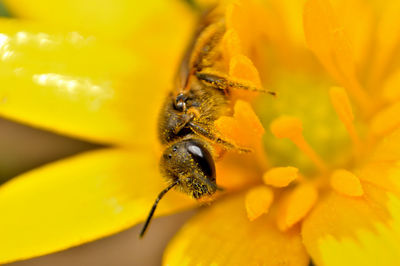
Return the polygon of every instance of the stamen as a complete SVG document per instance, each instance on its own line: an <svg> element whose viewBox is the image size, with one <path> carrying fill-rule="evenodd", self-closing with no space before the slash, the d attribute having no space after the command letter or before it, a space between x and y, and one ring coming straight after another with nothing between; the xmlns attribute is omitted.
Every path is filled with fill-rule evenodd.
<svg viewBox="0 0 400 266"><path fill-rule="evenodd" d="M324 162L306 141L302 133L303 129L301 120L295 117L287 116L281 116L273 121L270 126L271 132L278 138L287 138L291 140L296 146L308 156L321 171L325 171L327 168Z"/></svg>
<svg viewBox="0 0 400 266"><path fill-rule="evenodd" d="M263 180L265 184L270 185L276 187L285 187L298 178L298 169L294 167L279 167L273 168L266 172L263 176Z"/></svg>
<svg viewBox="0 0 400 266"><path fill-rule="evenodd" d="M339 170L335 170L331 176L330 183L331 187L336 191L347 196L362 196L364 192L359 179L352 173L344 169L337 169Z"/></svg>
<svg viewBox="0 0 400 266"><path fill-rule="evenodd" d="M285 231L304 218L316 203L318 197L318 193L314 186L307 184L302 184L297 187L287 195L283 200L279 209L277 219L277 223L278 227L281 231Z"/></svg>
<svg viewBox="0 0 400 266"><path fill-rule="evenodd" d="M260 186L253 188L247 192L245 200L245 205L248 217L250 221L252 221L256 219L263 214L268 212L269 208L271 205L273 201L273 193L271 189L265 186Z"/></svg>
<svg viewBox="0 0 400 266"><path fill-rule="evenodd" d="M356 148L360 148L360 139L355 128L354 123L354 116L352 110L351 104L347 94L344 88L340 87L332 87L329 92L332 104L339 118L345 126Z"/></svg>

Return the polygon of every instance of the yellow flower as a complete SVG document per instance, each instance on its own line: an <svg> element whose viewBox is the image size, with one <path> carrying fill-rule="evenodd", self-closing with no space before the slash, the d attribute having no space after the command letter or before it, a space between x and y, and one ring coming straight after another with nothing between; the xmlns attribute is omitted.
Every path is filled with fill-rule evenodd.
<svg viewBox="0 0 400 266"><path fill-rule="evenodd" d="M396 265L400 258L400 173L399 163L400 153L399 108L400 62L397 58L400 42L397 1L334 0L331 5L327 0L290 1L271 0L254 5L247 1L236 1L226 7L227 31L223 39L223 55L231 76L258 83L260 71L264 87L278 92L278 97L260 96L253 103L267 132L262 147L260 141L264 130L247 102L236 101L233 117L223 117L215 123L220 132L240 145L253 147L255 152L250 155L227 154L217 166L218 182L231 190L240 190L214 202L191 219L172 240L164 254L165 265L308 265L310 258L317 265ZM94 2L77 12L74 7L81 6L80 1L67 1L57 8L52 1L40 1L40 5L15 0L8 3L21 16L54 23L55 27L4 19L0 21L0 51L1 63L0 114L11 119L81 138L113 145L107 149L92 152L51 164L18 177L0 187L0 263L32 257L63 249L120 231L144 220L155 196L164 186L157 169L156 118L160 102L171 85L170 81L194 21L194 16L183 6L171 1L140 2L143 12L130 13L138 3L119 1L114 9L101 7L98 14L92 7ZM159 205L158 215L173 213L194 205L186 196L172 191ZM49 6L62 12L47 12Z"/></svg>

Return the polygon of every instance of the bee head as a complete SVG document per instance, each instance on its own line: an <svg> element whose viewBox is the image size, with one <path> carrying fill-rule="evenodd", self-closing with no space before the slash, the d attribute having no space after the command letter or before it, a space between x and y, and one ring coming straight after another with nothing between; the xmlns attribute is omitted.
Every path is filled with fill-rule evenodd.
<svg viewBox="0 0 400 266"><path fill-rule="evenodd" d="M178 182L178 186L181 190L197 199L205 195L210 195L214 193L217 188L215 176L215 165L211 154L207 148L206 143L199 139L189 138L191 139L185 139L172 144L164 150L160 163L160 169L164 176L169 179L170 182Z"/></svg>

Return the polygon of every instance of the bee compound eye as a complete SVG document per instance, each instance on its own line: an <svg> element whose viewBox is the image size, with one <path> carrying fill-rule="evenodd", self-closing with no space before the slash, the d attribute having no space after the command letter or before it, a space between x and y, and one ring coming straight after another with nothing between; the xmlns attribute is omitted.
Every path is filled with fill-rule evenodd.
<svg viewBox="0 0 400 266"><path fill-rule="evenodd" d="M188 152L192 157L206 177L212 180L215 180L215 165L212 157L209 151L199 142L195 140L192 140L187 143L186 148Z"/></svg>

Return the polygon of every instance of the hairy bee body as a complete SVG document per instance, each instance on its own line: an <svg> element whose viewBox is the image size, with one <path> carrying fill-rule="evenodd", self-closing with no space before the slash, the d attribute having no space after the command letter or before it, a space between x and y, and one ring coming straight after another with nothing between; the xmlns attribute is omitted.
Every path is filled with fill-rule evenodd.
<svg viewBox="0 0 400 266"><path fill-rule="evenodd" d="M219 118L222 114L226 113L228 101L224 93L213 88L205 86L196 80L185 94L185 104L188 111L182 111L176 109L177 98L183 94L176 96L172 93L167 97L159 117L159 136L161 143L165 145L166 149L160 161L160 168L163 175L167 178L170 183L178 182L177 186L180 190L197 199L205 195L211 195L217 190L214 164L211 145L213 141L211 141L206 138L214 134L214 121Z"/></svg>
<svg viewBox="0 0 400 266"><path fill-rule="evenodd" d="M212 144L219 143L223 145L228 143L221 138L216 131L214 125L215 120L227 113L229 102L227 90L218 88L211 83L198 76L205 69L212 68L221 56L217 48L225 30L224 21L211 11L204 19L188 49L178 72L176 86L168 95L161 109L158 128L160 142L166 147L160 162L161 173L166 177L170 184L175 183L179 190L197 199L207 195L212 195L217 189L212 148Z"/></svg>
<svg viewBox="0 0 400 266"><path fill-rule="evenodd" d="M172 91L168 94L160 111L158 126L159 139L164 148L160 161L160 171L170 184L158 196L152 208L141 233L143 236L158 203L165 193L174 187L196 199L214 194L217 190L213 145L217 144L228 149L237 149L241 151L249 151L238 147L223 138L215 128L214 122L223 115L228 114L230 103L230 90L237 89L259 91L259 89L247 85L230 78L227 74L220 71L222 58L221 41L226 30L224 18L216 8L203 17L194 37L187 50L177 74L176 85Z"/></svg>
<svg viewBox="0 0 400 266"><path fill-rule="evenodd" d="M208 128L213 125L214 121L224 114L228 108L228 100L226 96L223 92L214 88L205 86L196 79L196 80L192 82L191 87L184 95L187 97L186 102L186 108L196 112L198 112L195 118L190 119L188 112L183 112L176 109L177 96L171 92L167 97L161 110L159 117L159 125L158 129L159 133L159 138L162 144L166 144L191 134L197 134L189 127L184 127L177 132L173 130L186 121L190 120L196 124L203 126L204 128Z"/></svg>

